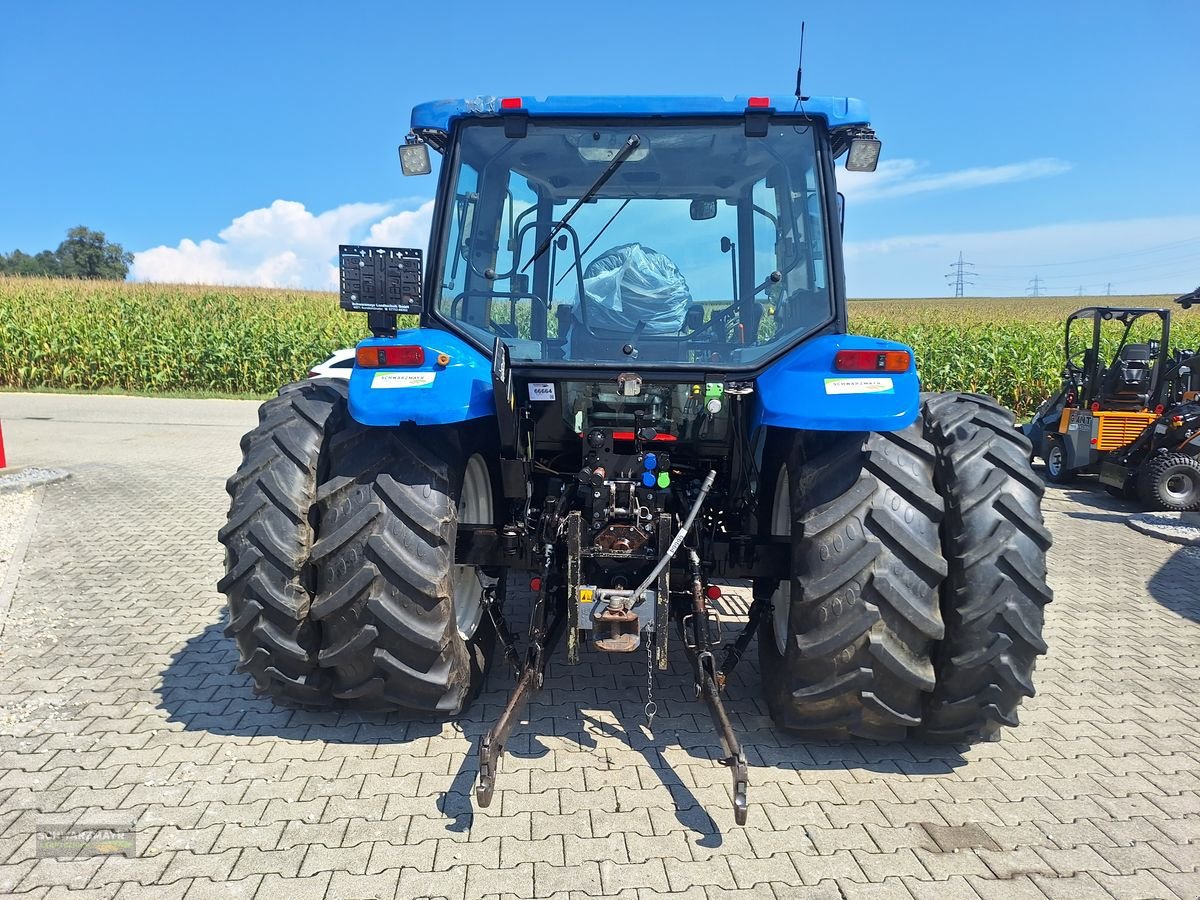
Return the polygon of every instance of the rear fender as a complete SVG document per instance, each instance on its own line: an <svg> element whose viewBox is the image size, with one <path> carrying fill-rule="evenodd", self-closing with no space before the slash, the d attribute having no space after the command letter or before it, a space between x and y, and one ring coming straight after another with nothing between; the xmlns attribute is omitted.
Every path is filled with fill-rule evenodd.
<svg viewBox="0 0 1200 900"><path fill-rule="evenodd" d="M356 361L349 383L349 412L354 420L367 426L394 426L407 423L419 425L440 425L458 423L495 415L490 359L451 333L433 329L417 328L400 330L394 338L367 338L358 344L359 348L392 345L421 345L424 349L424 362L421 366L386 368L361 368ZM443 355L448 360L440 364L439 357Z"/></svg>
<svg viewBox="0 0 1200 900"><path fill-rule="evenodd" d="M913 350L900 343L846 334L824 335L808 340L777 361L757 379L757 405L752 426L757 430L763 426L816 431L899 431L911 425L917 418L920 406L920 388ZM907 350L913 360L907 372L900 373L843 373L834 370L834 357L839 350Z"/></svg>

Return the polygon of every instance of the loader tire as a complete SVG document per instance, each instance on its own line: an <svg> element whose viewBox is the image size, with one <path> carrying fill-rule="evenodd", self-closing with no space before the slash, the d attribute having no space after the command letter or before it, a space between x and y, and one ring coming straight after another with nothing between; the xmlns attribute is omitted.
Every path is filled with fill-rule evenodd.
<svg viewBox="0 0 1200 900"><path fill-rule="evenodd" d="M346 386L336 379L312 379L282 387L278 396L259 406L259 424L241 439L242 463L226 485L232 501L227 521L217 536L226 549L226 573L217 586L226 596L230 618L224 633L235 640L239 653L238 671L252 675L256 692L286 706L327 706L331 701L328 676L317 665L319 636L309 617L314 582L308 561L318 527L314 502L327 462L328 437L342 427L346 417Z"/></svg>
<svg viewBox="0 0 1200 900"><path fill-rule="evenodd" d="M1066 463L1067 455L1062 436L1054 434L1046 438L1045 468L1047 480L1058 485L1066 485L1075 481L1079 470L1068 468Z"/></svg>
<svg viewBox="0 0 1200 900"><path fill-rule="evenodd" d="M494 627L479 601L480 581L474 569L453 566L460 507L474 515L464 521L494 524L496 495L485 455L463 451L458 436L443 428L367 428L353 425L334 438L328 479L317 492L323 533L313 551L318 590L311 614L322 628L321 667L332 676L334 697L365 708L447 716L461 712L481 687L495 639Z"/></svg>
<svg viewBox="0 0 1200 900"><path fill-rule="evenodd" d="M930 653L943 632L938 591L946 572L938 533L944 506L933 485L934 452L918 423L895 433L812 434L776 433L768 451L764 525L767 533L792 535L792 576L774 591L772 614L763 617L759 637L761 673L767 703L777 726L814 737L898 740L921 721L922 695L934 688L935 676ZM767 592L759 582L756 597Z"/></svg>
<svg viewBox="0 0 1200 900"><path fill-rule="evenodd" d="M1153 509L1181 512L1200 510L1200 460L1182 453L1169 453L1153 459L1146 463L1139 477L1138 491L1144 503Z"/></svg>
<svg viewBox="0 0 1200 900"><path fill-rule="evenodd" d="M1012 430L1013 413L984 395L947 393L922 396L926 434L937 449L936 483L947 504L941 536L950 571L942 589L942 612L947 631L935 654L937 686L927 699L918 737L929 741L958 743L998 739L1001 726L1018 724L1017 709L1023 698L1033 696L1035 660L1048 649L1042 637L1045 605L1053 598L1047 582L1046 556L1052 537L1044 525L1040 505L1045 486L1028 463L1029 440Z"/></svg>

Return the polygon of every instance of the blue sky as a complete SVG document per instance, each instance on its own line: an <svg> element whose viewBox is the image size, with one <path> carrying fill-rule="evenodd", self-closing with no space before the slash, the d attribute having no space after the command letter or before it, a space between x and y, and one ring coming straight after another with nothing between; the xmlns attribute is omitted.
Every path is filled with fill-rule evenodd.
<svg viewBox="0 0 1200 900"><path fill-rule="evenodd" d="M1021 294L1035 274L1055 293L1183 292L1200 282L1200 81L1194 66L1200 4L1187 0L1134 5L1101 2L927 3L688 3L648 3L626 10L589 4L460 3L451 4L360 4L341 8L313 3L40 3L9 6L0 39L0 251L52 248L75 223L101 229L138 255L135 277L326 287L332 251L339 240L422 241L434 179L402 179L395 156L414 102L449 96L570 93L791 94L800 18L808 20L804 84L809 93L858 96L867 101L885 149L879 173L846 181L848 286L852 296L938 296L947 293L944 275L960 248L979 273L972 294Z"/></svg>

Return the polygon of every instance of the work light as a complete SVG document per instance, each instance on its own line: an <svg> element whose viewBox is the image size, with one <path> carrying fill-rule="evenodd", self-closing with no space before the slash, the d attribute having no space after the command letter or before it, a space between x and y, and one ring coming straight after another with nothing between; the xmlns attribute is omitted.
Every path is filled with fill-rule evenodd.
<svg viewBox="0 0 1200 900"><path fill-rule="evenodd" d="M845 166L848 171L869 172L875 171L877 166L881 149L881 143L878 139L860 138L855 138L851 141Z"/></svg>
<svg viewBox="0 0 1200 900"><path fill-rule="evenodd" d="M413 135L410 134L406 139L406 143L399 146L399 154L403 175L408 176L430 174L431 166L428 147Z"/></svg>

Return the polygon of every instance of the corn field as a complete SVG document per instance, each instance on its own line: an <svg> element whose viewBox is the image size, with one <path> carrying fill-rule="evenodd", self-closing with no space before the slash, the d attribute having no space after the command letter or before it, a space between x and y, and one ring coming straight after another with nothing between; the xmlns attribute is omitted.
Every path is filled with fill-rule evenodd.
<svg viewBox="0 0 1200 900"><path fill-rule="evenodd" d="M365 334L365 316L342 313L333 294L263 289L73 281L0 277L0 386L10 388L113 389L134 392L200 392L269 395L282 383L299 378L336 348L351 346ZM851 331L904 342L915 349L924 387L929 390L964 390L989 393L1021 414L1028 414L1056 387L1062 366L1062 322L1070 311L1087 304L1169 305L1170 297L851 301ZM1184 312L1176 306L1173 346L1200 348L1200 310Z"/></svg>

